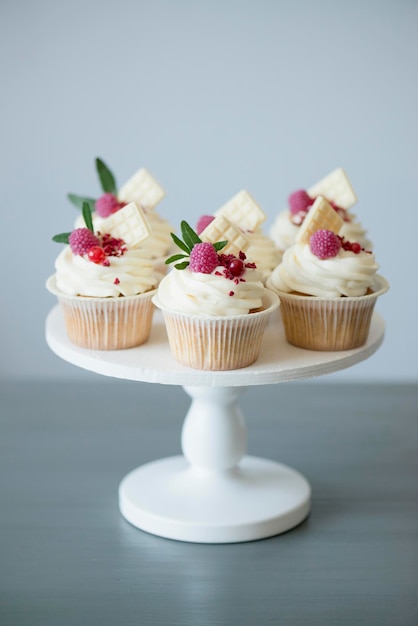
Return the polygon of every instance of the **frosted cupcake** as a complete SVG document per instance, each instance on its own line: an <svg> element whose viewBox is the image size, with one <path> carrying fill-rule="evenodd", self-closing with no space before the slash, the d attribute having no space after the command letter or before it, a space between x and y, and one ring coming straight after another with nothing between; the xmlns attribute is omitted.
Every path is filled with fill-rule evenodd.
<svg viewBox="0 0 418 626"><path fill-rule="evenodd" d="M209 237L207 228L212 221L221 216L226 218L233 224L239 227L248 241L248 246L246 250L247 257L256 263L258 270L262 272L262 279L264 283L270 275L281 259L281 253L272 239L263 232L262 225L267 216L248 191L242 190L231 199L212 216L208 215L201 216L197 224L197 233L205 240Z"/></svg>
<svg viewBox="0 0 418 626"><path fill-rule="evenodd" d="M120 212L101 221L102 232L94 230L89 203L85 202L82 209L86 227L78 228L69 233L63 233L52 238L57 242L67 244L55 261L56 273L48 279L46 288L58 298L63 311L67 334L71 342L81 347L99 350L125 349L140 345L149 339L153 313L152 297L160 278L155 272L153 262L145 251L138 244L149 235L149 228L142 212L135 203L128 204Z"/></svg>
<svg viewBox="0 0 418 626"><path fill-rule="evenodd" d="M174 269L161 281L153 301L163 312L170 346L173 355L180 363L193 368L205 370L231 370L248 366L257 361L266 324L270 314L278 305L278 298L263 286L261 273L252 262L248 262L243 252L233 253L233 245L227 241L211 243L202 241L186 222L181 223L182 240L173 234L173 239L182 252L167 259L167 263L175 263Z"/></svg>
<svg viewBox="0 0 418 626"><path fill-rule="evenodd" d="M156 212L156 207L165 196L165 192L161 186L145 168L140 169L118 190L115 177L108 167L101 159L96 158L96 168L103 194L97 199L81 196L72 193L68 194L69 200L78 207L82 207L83 202L88 202L92 211L94 227L97 231L102 231L102 222L130 202L134 202L144 210L152 234L141 245L145 253L154 260L155 269L164 275L166 268L164 261L172 249L172 242L170 234L173 229L169 222ZM83 222L81 215L76 222L76 227L83 227Z"/></svg>
<svg viewBox="0 0 418 626"><path fill-rule="evenodd" d="M294 243L298 234L300 227L313 204L317 196L325 197L337 213L341 216L343 223L339 234L348 240L357 242L366 249L373 249L365 229L357 219L356 215L349 210L358 200L345 171L339 167L307 190L297 190L290 195L288 200L289 208L278 214L269 232L278 249L283 252Z"/></svg>
<svg viewBox="0 0 418 626"><path fill-rule="evenodd" d="M338 234L342 225L341 220L327 201L319 196L315 202L296 242L285 252L281 263L272 274L267 286L279 295L281 303L281 313L288 342L299 347L314 350L332 351L353 349L364 345L368 337L374 306L378 297L387 291L388 285L385 279L376 273L379 267L372 252L366 250L357 242L350 242Z"/></svg>

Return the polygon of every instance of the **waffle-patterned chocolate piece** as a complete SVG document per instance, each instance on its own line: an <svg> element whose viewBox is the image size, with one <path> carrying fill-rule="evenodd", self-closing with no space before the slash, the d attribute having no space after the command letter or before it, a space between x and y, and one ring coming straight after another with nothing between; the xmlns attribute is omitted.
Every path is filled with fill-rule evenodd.
<svg viewBox="0 0 418 626"><path fill-rule="evenodd" d="M249 240L240 229L239 227L232 223L223 215L217 215L214 219L199 235L202 241L207 242L214 243L222 241L228 241L228 243L221 251L221 253L238 255L240 251L245 251L249 245Z"/></svg>
<svg viewBox="0 0 418 626"><path fill-rule="evenodd" d="M344 222L340 216L324 197L318 196L314 202L306 216L300 228L296 238L296 242L309 244L311 236L317 231L321 229L330 230L337 234L340 230Z"/></svg>
<svg viewBox="0 0 418 626"><path fill-rule="evenodd" d="M319 181L307 190L309 196L312 198L319 196L323 196L330 202L334 203L340 207L349 210L357 201L357 197L351 184L345 172L342 168L338 168Z"/></svg>
<svg viewBox="0 0 418 626"><path fill-rule="evenodd" d="M151 210L165 197L165 191L147 170L143 168L135 173L121 188L118 193L118 199L123 202L135 202L146 209Z"/></svg>
<svg viewBox="0 0 418 626"><path fill-rule="evenodd" d="M151 235L151 229L143 211L135 202L131 202L108 217L105 222L104 227L113 237L120 238L124 240L129 249L137 247Z"/></svg>
<svg viewBox="0 0 418 626"><path fill-rule="evenodd" d="M239 192L216 212L215 215L223 215L231 222L240 226L243 230L254 231L266 220L267 216L248 191L243 190Z"/></svg>

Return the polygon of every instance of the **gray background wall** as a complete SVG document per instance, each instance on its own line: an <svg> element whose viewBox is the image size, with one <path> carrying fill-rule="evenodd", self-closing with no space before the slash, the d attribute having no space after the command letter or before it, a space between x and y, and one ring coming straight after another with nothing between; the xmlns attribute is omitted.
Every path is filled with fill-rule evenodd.
<svg viewBox="0 0 418 626"><path fill-rule="evenodd" d="M148 167L168 192L158 211L176 225L182 217L194 224L201 214L212 212L243 187L250 191L269 215L266 231L292 190L312 183L339 165L346 169L360 198L355 212L369 230L383 274L390 280L392 290L377 303L388 324L385 344L373 358L329 379L349 381L418 381L417 274L418 139L417 122L418 3L411 0L341 1L196 0L104 1L4 0L0 3L1 141L2 297L0 310L1 378L84 379L93 375L61 361L44 345L44 318L56 301L43 287L59 249L49 237L72 227L76 211L66 200L67 191L96 195L99 191L93 159L100 155L112 168L121 184L140 167Z"/></svg>

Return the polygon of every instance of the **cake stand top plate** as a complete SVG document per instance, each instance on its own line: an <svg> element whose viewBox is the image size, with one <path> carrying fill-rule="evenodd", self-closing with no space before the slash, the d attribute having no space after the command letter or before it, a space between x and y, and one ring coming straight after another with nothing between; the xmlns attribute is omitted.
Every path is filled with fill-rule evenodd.
<svg viewBox="0 0 418 626"><path fill-rule="evenodd" d="M170 351L162 315L160 311L155 312L153 325L149 341L144 345L126 350L114 351L98 351L85 349L75 346L67 339L61 308L57 304L49 314L46 321L46 339L51 350L63 359L79 367L107 376L124 379L154 383L196 386L247 386L276 383L321 376L347 368L368 358L379 348L383 341L384 333L384 321L378 313L374 312L368 341L363 347L349 351L333 352L321 352L305 350L289 345L286 341L279 311L272 314L266 329L259 358L255 364L242 369L219 372L212 372L195 370L182 365L173 358Z"/></svg>

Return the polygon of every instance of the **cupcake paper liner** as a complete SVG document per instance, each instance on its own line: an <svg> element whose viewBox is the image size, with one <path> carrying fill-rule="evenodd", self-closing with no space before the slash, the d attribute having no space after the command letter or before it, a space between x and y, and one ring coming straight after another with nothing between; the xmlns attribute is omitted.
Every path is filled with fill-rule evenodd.
<svg viewBox="0 0 418 626"><path fill-rule="evenodd" d="M115 350L131 348L145 343L148 339L150 334L154 309L152 298L156 292L156 289L145 293L132 296L123 296L116 298L102 298L66 295L57 289L54 275L47 280L47 289L57 297L63 312L66 330L69 340L80 347L97 350Z"/></svg>
<svg viewBox="0 0 418 626"><path fill-rule="evenodd" d="M281 306L281 313L287 341L291 344L301 348L319 351L335 351L348 350L360 347L366 343L368 336L374 307L378 297L386 292L390 286L383 277L376 275L372 287L373 293L358 297L351 297L329 298L299 295L276 291L280 298Z"/></svg>
<svg viewBox="0 0 418 626"><path fill-rule="evenodd" d="M256 361L259 355L264 331L270 314L278 307L279 301L275 294L269 291L265 295L263 300L264 310L244 315L226 316L216 316L194 315L177 312L162 306L156 295L153 299L154 304L162 310L171 351L176 360L189 367L202 370L222 371L242 368L250 365Z"/></svg>

